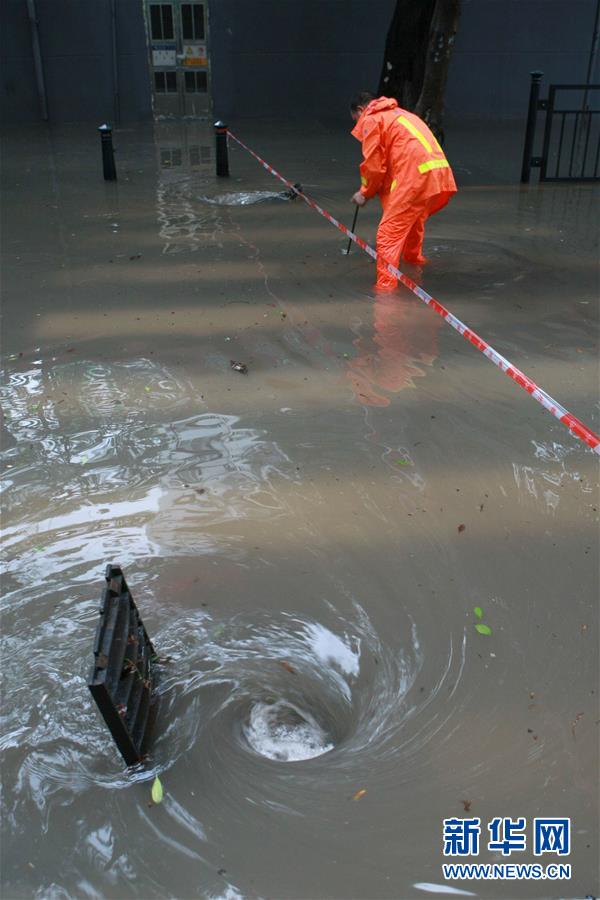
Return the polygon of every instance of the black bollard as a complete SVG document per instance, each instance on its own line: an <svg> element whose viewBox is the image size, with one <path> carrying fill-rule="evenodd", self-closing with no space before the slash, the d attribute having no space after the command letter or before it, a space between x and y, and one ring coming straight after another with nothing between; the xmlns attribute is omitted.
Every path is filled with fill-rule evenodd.
<svg viewBox="0 0 600 900"><path fill-rule="evenodd" d="M229 177L228 151L227 132L227 125L220 120L214 123L215 138L216 144L216 175L219 177Z"/></svg>
<svg viewBox="0 0 600 900"><path fill-rule="evenodd" d="M528 183L530 179L530 170L532 166L532 153L535 134L537 114L539 103L540 83L543 76L543 72L537 71L531 71L531 76L530 95L522 164L521 183Z"/></svg>
<svg viewBox="0 0 600 900"><path fill-rule="evenodd" d="M114 158L114 150L112 140L112 128L108 124L104 124L98 128L101 136L101 142L104 180L113 181L117 180L117 177Z"/></svg>

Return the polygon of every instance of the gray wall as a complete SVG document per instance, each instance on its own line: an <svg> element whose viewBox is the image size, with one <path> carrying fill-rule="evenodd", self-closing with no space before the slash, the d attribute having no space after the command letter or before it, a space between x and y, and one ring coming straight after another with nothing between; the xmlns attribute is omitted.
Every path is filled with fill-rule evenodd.
<svg viewBox="0 0 600 900"><path fill-rule="evenodd" d="M222 117L345 118L348 98L359 87L377 87L387 30L396 0L209 0L214 113ZM447 110L451 118L507 118L525 115L530 69L543 69L546 82L583 80L587 69L596 0L463 0L463 11L448 83ZM114 119L110 0L36 0L45 70L50 118L54 122ZM3 122L37 121L40 117L25 0L0 0L1 112ZM150 87L141 0L116 0L118 16L118 65L123 121L139 120L150 116Z"/></svg>
<svg viewBox="0 0 600 900"><path fill-rule="evenodd" d="M212 47L211 53L215 112L224 117L271 116L291 118L309 115L327 118L345 115L349 95L360 87L377 88L383 57L386 35L396 0L210 0ZM527 108L530 70L541 69L545 74L544 83L585 80L597 0L462 0L462 14L449 76L446 107L449 118L522 118Z"/></svg>
<svg viewBox="0 0 600 900"><path fill-rule="evenodd" d="M44 65L49 116L52 122L114 120L112 36L110 0L36 0L41 49ZM25 0L1 0L0 30L1 77L0 82L0 112L3 122L23 122L40 121L41 115L33 62L31 33ZM151 115L147 55L141 0L117 0L118 70L121 113L124 120L146 119Z"/></svg>
<svg viewBox="0 0 600 900"><path fill-rule="evenodd" d="M346 117L350 97L361 88L377 89L386 37L396 0L210 0L211 62L215 114L226 117L274 116L293 119L312 115L324 117Z"/></svg>
<svg viewBox="0 0 600 900"><path fill-rule="evenodd" d="M462 14L447 86L446 107L448 116L454 118L504 118L523 117L526 113L528 100L529 72L536 69L544 72L543 84L585 82L590 52L597 0L462 0ZM600 73L597 59L592 81L600 82Z"/></svg>

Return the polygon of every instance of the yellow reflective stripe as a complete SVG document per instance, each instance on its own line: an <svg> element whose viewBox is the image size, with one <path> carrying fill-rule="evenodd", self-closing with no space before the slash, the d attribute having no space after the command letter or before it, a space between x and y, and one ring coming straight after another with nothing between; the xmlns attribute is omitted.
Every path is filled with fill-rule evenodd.
<svg viewBox="0 0 600 900"><path fill-rule="evenodd" d="M397 184L397 180L394 179L391 184L390 188L390 192L391 192L396 188Z"/></svg>
<svg viewBox="0 0 600 900"><path fill-rule="evenodd" d="M361 182L362 186L367 186L367 179L363 176L361 176Z"/></svg>
<svg viewBox="0 0 600 900"><path fill-rule="evenodd" d="M412 123L404 116L398 116L397 121L402 125L416 138L417 138L428 153L432 153L433 149L428 141Z"/></svg>
<svg viewBox="0 0 600 900"><path fill-rule="evenodd" d="M436 159L423 163L418 166L418 171L422 174L430 170L449 167L449 162L445 159Z"/></svg>

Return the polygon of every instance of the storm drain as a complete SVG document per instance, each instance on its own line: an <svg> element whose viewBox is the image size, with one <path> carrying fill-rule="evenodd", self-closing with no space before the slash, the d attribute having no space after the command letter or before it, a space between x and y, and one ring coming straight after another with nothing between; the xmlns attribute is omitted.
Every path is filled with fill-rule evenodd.
<svg viewBox="0 0 600 900"><path fill-rule="evenodd" d="M105 576L106 582L100 608L100 620L97 627L93 649L94 661L88 686L103 718L120 752L128 766L138 763L146 752L154 704L153 699L156 655L120 567L108 564Z"/></svg>

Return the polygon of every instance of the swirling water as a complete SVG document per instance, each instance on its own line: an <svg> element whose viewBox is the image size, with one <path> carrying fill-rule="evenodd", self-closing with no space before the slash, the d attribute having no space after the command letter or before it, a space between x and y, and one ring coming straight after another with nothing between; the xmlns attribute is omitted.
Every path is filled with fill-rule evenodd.
<svg viewBox="0 0 600 900"><path fill-rule="evenodd" d="M87 143L76 174L70 145L47 172L37 158L29 181L49 205L36 204L45 251L17 194L11 208L17 222L7 270L15 288L2 390L4 515L2 636L3 890L8 898L166 897L391 898L450 894L513 897L514 885L441 885L442 820L448 816L570 815L573 822L573 897L593 892L597 861L597 567L592 544L598 480L586 450L420 303L400 293L386 300L368 295L373 268L355 252L341 261L336 236L305 205L247 201L279 199L270 176L237 159L238 190L224 200L211 176L148 170L148 146L133 142L127 179L109 188L90 179ZM571 193L497 193L486 184L436 218L425 287L507 354L594 427L588 399L595 387L590 315L594 294L582 250L593 234L588 213ZM126 770L88 695L86 683L105 563L121 563L156 649L171 661L161 665L154 741L144 766ZM284 173L318 182L313 193L346 223L351 219L345 171L356 164L326 137L297 132L276 146ZM566 257L550 233L547 205L562 197L555 214L573 246ZM546 885L521 883L520 896L546 897ZM377 225L373 207L361 213L361 236ZM475 632L473 607L481 608L491 636ZM249 363L248 378L230 372L230 356ZM150 785L159 775L165 800L151 805Z"/></svg>
<svg viewBox="0 0 600 900"><path fill-rule="evenodd" d="M272 601L227 615L196 596L206 596L202 572L226 548L221 564L248 567L228 530L235 521L257 529L289 514L289 490L304 490L292 459L259 429L245 427L238 417L190 410L203 404L192 384L151 360L140 358L125 363L61 362L39 358L7 370L1 397L9 439L1 455L5 474L4 604L2 646L5 703L2 718L2 748L6 766L14 774L3 797L9 879L15 896L26 895L27 875L43 870L37 897L134 896L141 870L147 896L160 896L172 855L182 863L177 880L179 896L216 895L239 889L223 862L227 822L236 821L249 846L256 811L286 819L312 820L324 803L349 803L371 767L391 772L402 759L415 758L445 723L465 662L465 633L449 634L427 677L428 691L415 685L427 669L417 617L399 609L401 643L382 634L348 579L322 569L319 597L303 611ZM91 642L104 561L124 561L134 595L161 655L171 658L161 669L155 738L147 765L125 771L86 692ZM37 845L57 837L70 848L68 862L46 857ZM149 781L158 773L167 789L161 809L148 809ZM167 854L149 864L146 845L149 835ZM434 705L450 684L448 713L440 719ZM207 560L187 578L186 560ZM236 576L225 588L243 590ZM105 791L110 795L109 809L98 799ZM243 892L252 892L240 871Z"/></svg>

